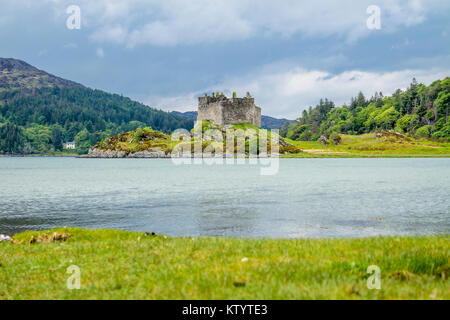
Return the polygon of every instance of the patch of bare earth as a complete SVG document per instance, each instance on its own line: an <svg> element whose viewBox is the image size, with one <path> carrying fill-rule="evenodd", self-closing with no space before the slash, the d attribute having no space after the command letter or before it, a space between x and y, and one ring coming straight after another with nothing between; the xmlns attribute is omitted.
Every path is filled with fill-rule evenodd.
<svg viewBox="0 0 450 320"><path fill-rule="evenodd" d="M315 154L347 154L350 152L337 151L322 149L303 149L303 151L308 153Z"/></svg>

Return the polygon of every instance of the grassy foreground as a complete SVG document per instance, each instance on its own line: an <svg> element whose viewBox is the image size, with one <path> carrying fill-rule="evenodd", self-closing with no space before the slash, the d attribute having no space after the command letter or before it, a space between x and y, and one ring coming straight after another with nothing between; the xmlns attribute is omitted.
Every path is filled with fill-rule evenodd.
<svg viewBox="0 0 450 320"><path fill-rule="evenodd" d="M58 229L45 232L28 232L16 235L13 243L0 243L0 299L338 299L450 299L449 270L450 236L428 237L393 237L354 239L286 240L208 238L174 238L134 232L107 230ZM367 289L367 269L368 265L377 265L381 270L381 290L371 290ZM68 278L67 267L77 265L81 271L81 290L67 290L66 283Z"/></svg>

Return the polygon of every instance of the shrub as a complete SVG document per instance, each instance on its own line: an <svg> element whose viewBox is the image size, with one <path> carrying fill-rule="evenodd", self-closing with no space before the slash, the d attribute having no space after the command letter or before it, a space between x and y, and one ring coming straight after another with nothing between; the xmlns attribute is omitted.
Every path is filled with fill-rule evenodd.
<svg viewBox="0 0 450 320"><path fill-rule="evenodd" d="M138 128L135 132L134 137L134 139L137 143L137 141L141 141L140 140L145 134L144 130L142 128Z"/></svg>
<svg viewBox="0 0 450 320"><path fill-rule="evenodd" d="M397 120L395 129L402 132L403 133L408 132L412 132L420 126L419 119L418 115L417 114L411 115L413 114L407 114Z"/></svg>
<svg viewBox="0 0 450 320"><path fill-rule="evenodd" d="M331 134L329 139L333 142L334 145L336 145L340 144L341 140L341 138L338 133L334 132L332 133Z"/></svg>
<svg viewBox="0 0 450 320"><path fill-rule="evenodd" d="M426 125L422 127L418 128L415 134L417 137L426 138L432 137L431 136L431 130L432 126L428 125Z"/></svg>
<svg viewBox="0 0 450 320"><path fill-rule="evenodd" d="M302 141L307 141L311 139L311 136L312 134L308 125L306 124L295 127L292 131L288 132L288 133L287 137L293 140Z"/></svg>
<svg viewBox="0 0 450 320"><path fill-rule="evenodd" d="M394 107L390 107L380 114L377 115L374 119L377 126L381 128L388 129L392 129L398 118L400 114Z"/></svg>
<svg viewBox="0 0 450 320"><path fill-rule="evenodd" d="M448 121L445 125L441 127L439 131L436 132L432 135L433 139L443 139L449 141L450 141L450 121Z"/></svg>
<svg viewBox="0 0 450 320"><path fill-rule="evenodd" d="M281 154L291 153L292 154L299 153L303 151L302 149L296 146L289 144L285 145L287 146L280 146L279 150Z"/></svg>

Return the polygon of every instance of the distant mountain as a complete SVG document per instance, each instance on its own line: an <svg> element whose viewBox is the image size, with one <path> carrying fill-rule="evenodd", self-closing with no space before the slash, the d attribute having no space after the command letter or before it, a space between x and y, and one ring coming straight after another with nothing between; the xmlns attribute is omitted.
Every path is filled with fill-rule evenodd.
<svg viewBox="0 0 450 320"><path fill-rule="evenodd" d="M263 128L268 129L276 129L284 127L286 123L292 123L296 121L292 120L289 120L284 118L280 119L262 115L261 119L262 125Z"/></svg>
<svg viewBox="0 0 450 320"><path fill-rule="evenodd" d="M197 112L193 111L184 112L172 111L171 113L178 116L184 117L190 119L194 121L196 121L197 116Z"/></svg>
<svg viewBox="0 0 450 320"><path fill-rule="evenodd" d="M28 88L27 89L50 87L54 87L81 88L85 87L80 84L60 78L38 69L21 60L9 58L0 58L0 89Z"/></svg>
<svg viewBox="0 0 450 320"><path fill-rule="evenodd" d="M44 154L62 150L64 142L75 141L78 152L84 153L97 142L114 135L141 127L151 127L156 130L168 132L178 128L185 128L189 130L193 127L193 121L173 114L152 108L123 96L89 88L75 82L63 79L40 70L20 60L0 58L0 153L35 153Z"/></svg>
<svg viewBox="0 0 450 320"><path fill-rule="evenodd" d="M287 122L290 123L294 122L294 120L283 119L279 119L268 116L261 115L261 127L268 130L282 128ZM197 116L197 112L193 111L183 112L173 111L172 114L196 121Z"/></svg>

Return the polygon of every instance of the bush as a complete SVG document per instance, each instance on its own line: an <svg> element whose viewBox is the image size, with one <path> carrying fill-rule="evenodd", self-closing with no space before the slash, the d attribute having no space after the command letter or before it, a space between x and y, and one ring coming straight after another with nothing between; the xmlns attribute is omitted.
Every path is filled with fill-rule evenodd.
<svg viewBox="0 0 450 320"><path fill-rule="evenodd" d="M301 125L297 127L296 127L291 131L289 132L287 137L293 140L300 141L307 141L311 140L312 133L308 125L304 124L306 125Z"/></svg>
<svg viewBox="0 0 450 320"><path fill-rule="evenodd" d="M379 128L388 129L392 129L397 121L397 120L400 115L400 114L394 107L390 107L380 114L377 115L374 119L376 124Z"/></svg>
<svg viewBox="0 0 450 320"><path fill-rule="evenodd" d="M450 141L450 121L448 121L445 125L441 127L439 131L435 132L432 136L433 139L443 139L449 141Z"/></svg>
<svg viewBox="0 0 450 320"><path fill-rule="evenodd" d="M134 136L134 141L138 142L138 141L142 140L141 139L145 134L144 130L141 128L137 128L139 129L136 129Z"/></svg>
<svg viewBox="0 0 450 320"><path fill-rule="evenodd" d="M408 132L414 132L414 130L420 126L419 120L419 116L416 114L407 114L397 120L395 130L403 133Z"/></svg>
<svg viewBox="0 0 450 320"><path fill-rule="evenodd" d="M428 125L426 125L418 129L417 130L415 134L418 137L425 138L429 138L431 137L432 129L431 131L432 126Z"/></svg>
<svg viewBox="0 0 450 320"><path fill-rule="evenodd" d="M329 139L333 142L334 145L336 145L340 144L341 140L341 138L338 133L334 132L332 133L331 134Z"/></svg>

